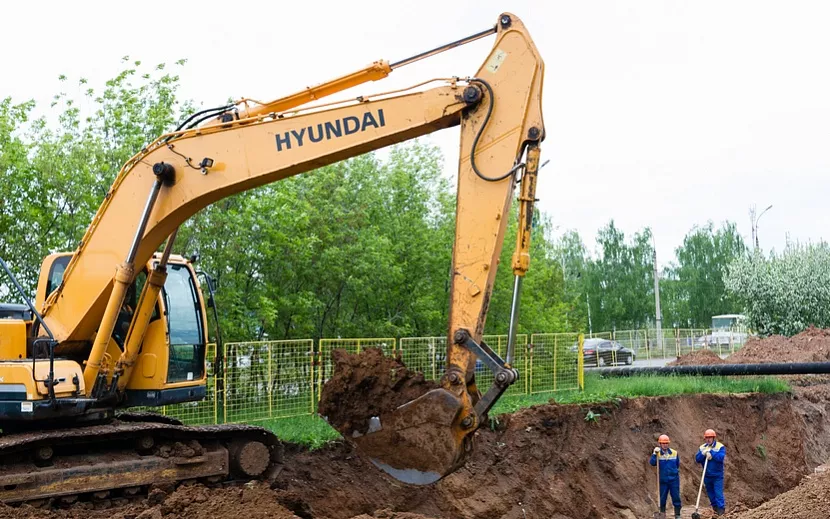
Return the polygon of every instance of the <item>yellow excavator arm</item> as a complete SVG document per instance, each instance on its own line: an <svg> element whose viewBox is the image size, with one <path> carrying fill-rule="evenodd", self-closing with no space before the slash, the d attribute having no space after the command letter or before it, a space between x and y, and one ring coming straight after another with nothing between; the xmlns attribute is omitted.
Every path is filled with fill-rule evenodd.
<svg viewBox="0 0 830 519"><path fill-rule="evenodd" d="M545 133L542 115L543 62L524 24L515 15L504 13L492 28L394 64L379 60L364 69L266 104L244 98L235 104L195 114L176 131L159 137L130 159L118 175L55 288L37 295L44 330L50 330L57 354L84 358L82 390L87 398L102 399L127 387L158 295L166 278L166 269L177 228L198 211L223 198L431 132L460 125L456 228L453 253L446 371L439 388L402 407L378 431L352 440L380 467L403 481L426 484L446 475L462 462L471 438L484 416L517 375L511 365L515 320L522 277L528 268L530 230L540 149ZM493 47L473 76L426 81L409 89L325 103L320 99L370 81L382 80L395 69L465 43L495 34ZM508 356L502 360L481 341L516 182L521 182L519 235L512 265L516 280ZM164 253L148 276L118 362L106 362L118 313L136 276L166 241ZM476 356L495 372L495 384L482 397L472 374Z"/></svg>

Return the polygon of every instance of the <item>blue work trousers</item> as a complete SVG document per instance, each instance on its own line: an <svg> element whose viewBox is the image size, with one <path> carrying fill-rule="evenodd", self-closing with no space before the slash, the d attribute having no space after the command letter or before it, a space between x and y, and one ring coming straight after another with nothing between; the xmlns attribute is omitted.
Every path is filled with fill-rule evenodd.
<svg viewBox="0 0 830 519"><path fill-rule="evenodd" d="M704 478L704 483L708 497L713 508L725 509L725 502L723 490L724 486L724 481L722 476L713 478L707 477Z"/></svg>
<svg viewBox="0 0 830 519"><path fill-rule="evenodd" d="M679 477L667 482L660 482L660 507L661 511L665 511L668 493L671 492L672 503L674 507L680 507L681 505Z"/></svg>

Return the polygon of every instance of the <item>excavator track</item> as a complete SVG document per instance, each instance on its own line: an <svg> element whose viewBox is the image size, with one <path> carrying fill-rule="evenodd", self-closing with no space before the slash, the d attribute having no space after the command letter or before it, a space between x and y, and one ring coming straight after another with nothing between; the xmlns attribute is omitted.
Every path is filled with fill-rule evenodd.
<svg viewBox="0 0 830 519"><path fill-rule="evenodd" d="M0 436L0 503L40 502L54 498L70 501L83 497L105 498L114 493L128 497L135 495L153 484L174 484L194 480L213 484L231 481L273 480L282 469L283 445L273 433L260 427L238 424L187 426L173 419L147 413L121 415L107 423L70 428L21 432Z"/></svg>

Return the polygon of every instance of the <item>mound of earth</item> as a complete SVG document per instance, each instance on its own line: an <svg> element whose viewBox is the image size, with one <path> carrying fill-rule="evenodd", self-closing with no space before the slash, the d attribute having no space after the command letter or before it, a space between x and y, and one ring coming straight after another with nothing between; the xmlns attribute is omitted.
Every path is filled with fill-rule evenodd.
<svg viewBox="0 0 830 519"><path fill-rule="evenodd" d="M666 365L671 366L707 365L723 364L726 362L716 353L709 349L701 349L681 356Z"/></svg>
<svg viewBox="0 0 830 519"><path fill-rule="evenodd" d="M331 378L323 385L318 410L318 414L326 419L330 425L346 436L350 436L353 432L366 433L370 418L394 411L399 406L421 396L430 390L440 387L438 383L425 379L422 373L411 371L398 359L385 355L380 348L367 348L358 354L353 354L339 348L332 351L333 372Z"/></svg>
<svg viewBox="0 0 830 519"><path fill-rule="evenodd" d="M749 338L743 347L731 355L726 359L727 363L741 364L754 363L801 362L830 362L830 330L811 327L797 335L790 337L775 335L763 338L753 337Z"/></svg>
<svg viewBox="0 0 830 519"><path fill-rule="evenodd" d="M814 519L830 517L830 471L806 478L804 482L793 489L777 496L769 501L758 507L749 511L732 513L726 515L731 519Z"/></svg>

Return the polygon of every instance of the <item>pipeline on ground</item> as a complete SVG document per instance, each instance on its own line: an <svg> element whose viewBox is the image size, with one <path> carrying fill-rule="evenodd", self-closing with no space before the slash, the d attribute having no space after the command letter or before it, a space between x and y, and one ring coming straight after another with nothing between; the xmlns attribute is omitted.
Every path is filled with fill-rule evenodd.
<svg viewBox="0 0 830 519"><path fill-rule="evenodd" d="M622 377L646 375L686 375L709 376L742 376L820 374L830 374L830 362L810 362L806 363L773 363L751 364L728 364L646 367L609 368L600 370L600 377Z"/></svg>

